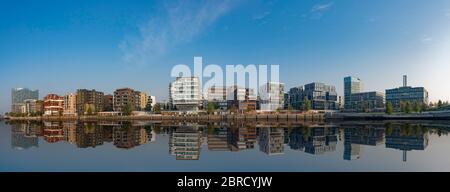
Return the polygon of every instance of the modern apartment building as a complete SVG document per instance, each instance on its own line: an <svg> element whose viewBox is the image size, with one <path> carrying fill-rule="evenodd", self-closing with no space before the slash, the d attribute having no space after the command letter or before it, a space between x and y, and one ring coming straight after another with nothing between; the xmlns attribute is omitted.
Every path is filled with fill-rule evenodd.
<svg viewBox="0 0 450 192"><path fill-rule="evenodd" d="M327 85L323 83L313 82L315 83L306 84L304 87L303 95L311 102L311 105L312 109L317 110L336 110L338 105L337 102L337 93L334 85Z"/></svg>
<svg viewBox="0 0 450 192"><path fill-rule="evenodd" d="M256 110L256 103L257 97L253 89L249 88L245 88L236 86L232 86L227 88L227 96L228 108L230 108L234 107L240 111L251 111Z"/></svg>
<svg viewBox="0 0 450 192"><path fill-rule="evenodd" d="M57 94L49 94L45 97L44 98L44 115L52 116L55 115L62 115L64 110L64 97L56 95Z"/></svg>
<svg viewBox="0 0 450 192"><path fill-rule="evenodd" d="M194 111L198 110L202 103L202 96L200 88L200 82L198 77L177 77L176 80L169 85L169 102L172 108L175 109L185 111Z"/></svg>
<svg viewBox="0 0 450 192"><path fill-rule="evenodd" d="M66 115L76 115L77 113L77 107L76 102L77 102L76 98L76 94L72 93L71 93L64 95L64 110L63 114Z"/></svg>
<svg viewBox="0 0 450 192"><path fill-rule="evenodd" d="M223 86L213 86L208 88L207 93L205 96L205 99L210 102L215 101L226 101L227 99L227 87Z"/></svg>
<svg viewBox="0 0 450 192"><path fill-rule="evenodd" d="M38 100L39 96L39 91L37 90L31 90L27 88L13 88L11 92L11 100L12 98L11 107L11 112L16 113L21 113L23 110L24 105L24 101L29 99Z"/></svg>
<svg viewBox="0 0 450 192"><path fill-rule="evenodd" d="M334 110L338 109L339 104L338 103L338 98L337 93L335 87L331 85L327 85L323 83L313 82L314 83L307 84L303 86L295 87L290 89L285 98L289 99L285 106L292 106L296 110L302 110L304 107L304 103L305 99L308 99L311 105L311 108L315 110Z"/></svg>
<svg viewBox="0 0 450 192"><path fill-rule="evenodd" d="M350 76L344 78L344 108L346 109L350 109L351 101L351 95L354 93L358 93L362 91L362 82L359 78Z"/></svg>
<svg viewBox="0 0 450 192"><path fill-rule="evenodd" d="M104 103L104 97L103 99L104 94L103 92L99 92L95 90L79 89L78 91L77 89L77 94L76 100L77 100L76 104L77 108L77 112L79 115L84 114L87 112L88 108L90 108L94 112L99 112L103 111Z"/></svg>
<svg viewBox="0 0 450 192"><path fill-rule="evenodd" d="M304 94L303 96L304 88L303 86L298 86L300 87L295 87L290 89L288 93L289 97L288 105L292 106L295 110L300 110L303 108Z"/></svg>
<svg viewBox="0 0 450 192"><path fill-rule="evenodd" d="M108 112L114 111L114 106L113 108L114 104L113 106L114 102L114 99L113 101L114 96L110 94L106 95L104 95L103 100L104 108L103 106L103 111L110 111Z"/></svg>
<svg viewBox="0 0 450 192"><path fill-rule="evenodd" d="M156 105L157 101L156 100L156 96L150 95L147 97L149 98L148 105L149 103L152 107L152 108Z"/></svg>
<svg viewBox="0 0 450 192"><path fill-rule="evenodd" d="M28 100L24 100L24 110L23 108L22 113L31 114L42 114L43 112L43 102L39 100L31 99L26 99Z"/></svg>
<svg viewBox="0 0 450 192"><path fill-rule="evenodd" d="M149 96L150 95L144 92L141 92L139 97L140 101L139 105L140 103L140 105L139 109L142 110L144 110L146 107L150 99Z"/></svg>
<svg viewBox="0 0 450 192"><path fill-rule="evenodd" d="M406 74L403 78L403 86L398 88L391 89L387 89L386 92L386 103L391 103L396 111L401 109L401 104L404 102L415 103L424 104L428 104L428 91L423 87L411 87L407 85L407 77Z"/></svg>
<svg viewBox="0 0 450 192"><path fill-rule="evenodd" d="M283 83L275 82L269 82L260 87L259 91L260 101L260 110L263 111L274 111L278 109L283 109L284 105L284 85Z"/></svg>
<svg viewBox="0 0 450 192"><path fill-rule="evenodd" d="M377 109L381 110L385 107L384 102L384 93L374 91L372 92L368 92L352 93L350 96L349 103L347 103L347 109L349 109L360 112L365 111L372 111Z"/></svg>
<svg viewBox="0 0 450 192"><path fill-rule="evenodd" d="M120 88L122 89L117 89L114 93L114 111L121 112L123 111L125 106L130 105L134 111L139 111L141 108L141 92L133 90L134 89L128 88Z"/></svg>

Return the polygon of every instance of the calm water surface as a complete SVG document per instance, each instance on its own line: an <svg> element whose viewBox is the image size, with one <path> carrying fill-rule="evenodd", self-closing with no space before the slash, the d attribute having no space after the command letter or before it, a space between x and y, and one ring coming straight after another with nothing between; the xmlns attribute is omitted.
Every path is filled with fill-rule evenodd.
<svg viewBox="0 0 450 192"><path fill-rule="evenodd" d="M283 124L283 123L257 123L252 122L226 123L173 123L137 122L58 122L24 123L0 122L0 171L191 171L234 171L238 172L257 171L450 171L450 139L448 135L450 128L450 122L356 122L320 123L308 122Z"/></svg>

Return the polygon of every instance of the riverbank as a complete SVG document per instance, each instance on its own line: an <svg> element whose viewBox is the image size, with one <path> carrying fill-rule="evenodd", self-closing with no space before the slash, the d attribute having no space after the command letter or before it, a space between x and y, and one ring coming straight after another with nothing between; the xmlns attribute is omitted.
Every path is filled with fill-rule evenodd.
<svg viewBox="0 0 450 192"><path fill-rule="evenodd" d="M53 116L31 117L10 117L9 121L265 121L269 120L274 121L324 121L324 114L312 113L303 113L301 114L250 114L228 115L161 115L153 114L155 115L133 116Z"/></svg>
<svg viewBox="0 0 450 192"><path fill-rule="evenodd" d="M404 113L389 114L381 113L337 113L327 114L324 118L328 120L342 120L346 121L353 120L450 120L450 111L437 111L435 112L412 113L408 114Z"/></svg>

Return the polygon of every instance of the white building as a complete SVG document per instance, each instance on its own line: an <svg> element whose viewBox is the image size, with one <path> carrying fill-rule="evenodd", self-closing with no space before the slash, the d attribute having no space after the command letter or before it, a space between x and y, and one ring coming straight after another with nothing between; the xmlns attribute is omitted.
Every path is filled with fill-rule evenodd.
<svg viewBox="0 0 450 192"><path fill-rule="evenodd" d="M209 101L226 101L227 91L227 87L223 86L211 86L213 87L209 87L206 96L205 94L205 99Z"/></svg>
<svg viewBox="0 0 450 192"><path fill-rule="evenodd" d="M177 77L175 81L170 84L169 89L169 99L170 105L174 108L178 110L187 111L194 111L198 110L199 106L201 105L202 97L199 78L197 77Z"/></svg>
<svg viewBox="0 0 450 192"><path fill-rule="evenodd" d="M275 82L269 82L260 87L259 93L260 99L260 107L261 111L274 111L278 109L283 109L284 105L284 85L283 83Z"/></svg>
<svg viewBox="0 0 450 192"><path fill-rule="evenodd" d="M74 93L69 93L64 96L64 109L63 114L66 115L77 115L76 110L76 94Z"/></svg>
<svg viewBox="0 0 450 192"><path fill-rule="evenodd" d="M151 104L152 108L156 105L156 96L154 96L150 95L149 97L149 101L147 101Z"/></svg>

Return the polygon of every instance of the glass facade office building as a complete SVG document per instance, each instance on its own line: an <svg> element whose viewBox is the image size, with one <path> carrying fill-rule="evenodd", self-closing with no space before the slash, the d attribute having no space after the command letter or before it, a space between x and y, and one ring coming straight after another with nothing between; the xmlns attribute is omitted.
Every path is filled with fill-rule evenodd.
<svg viewBox="0 0 450 192"><path fill-rule="evenodd" d="M16 89L12 89L11 93L12 103L11 108L11 112L20 112L20 107L16 107L19 106L23 106L25 100L33 99L34 100L38 100L39 95L39 91L37 90L31 90L27 88L14 88Z"/></svg>
<svg viewBox="0 0 450 192"><path fill-rule="evenodd" d="M331 85L327 85L323 83L318 83L314 82L316 83L311 83L304 86L304 96L308 98L311 102L312 109L317 110L336 110L338 105L337 102L337 93L335 88L336 87Z"/></svg>
<svg viewBox="0 0 450 192"><path fill-rule="evenodd" d="M360 79L358 78L349 76L344 78L344 108L346 109L350 109L351 107L351 96L353 93L357 93L361 92L362 88L362 83Z"/></svg>
<svg viewBox="0 0 450 192"><path fill-rule="evenodd" d="M355 93L351 94L349 103L347 105L347 109L351 109L357 111L364 111L368 110L370 111L376 109L382 109L385 107L384 104L384 94L380 92L372 91L374 92L365 92Z"/></svg>
<svg viewBox="0 0 450 192"><path fill-rule="evenodd" d="M393 107L397 110L401 108L401 103L404 102L426 104L428 103L428 94L427 90L423 87L413 87L405 86L400 88L388 89L386 91L386 101L387 103L391 103Z"/></svg>

